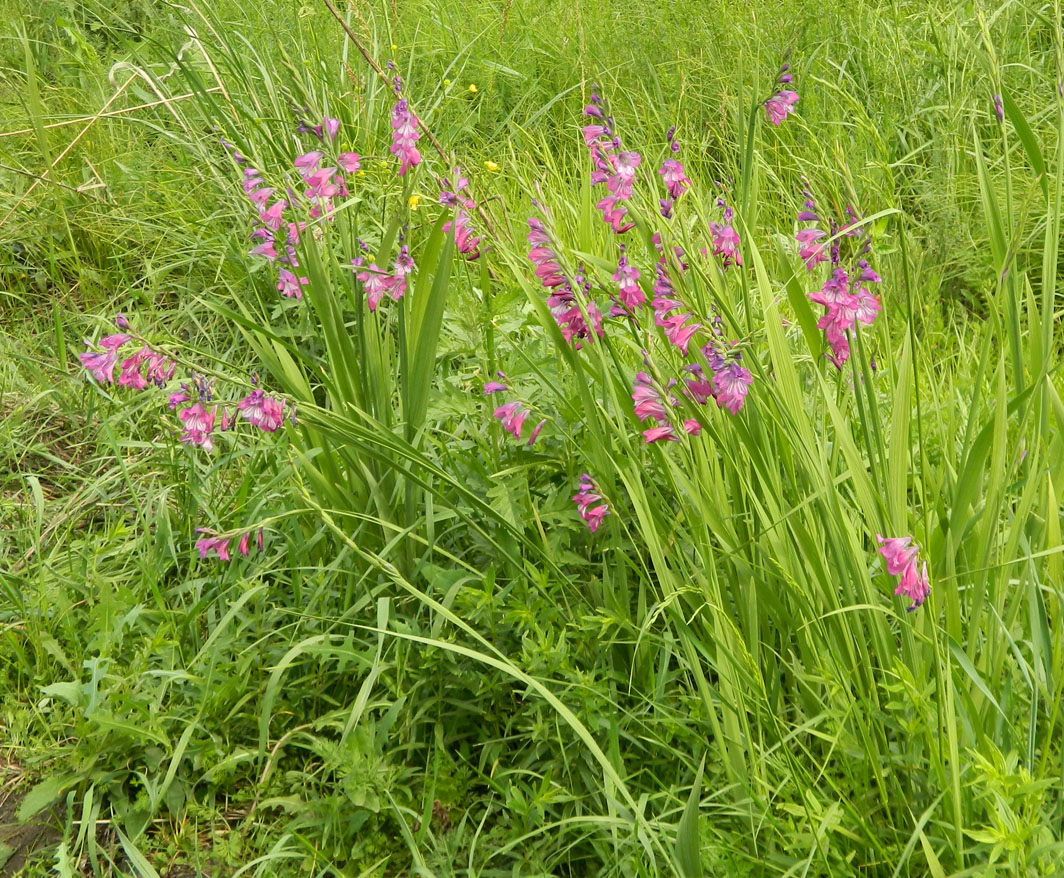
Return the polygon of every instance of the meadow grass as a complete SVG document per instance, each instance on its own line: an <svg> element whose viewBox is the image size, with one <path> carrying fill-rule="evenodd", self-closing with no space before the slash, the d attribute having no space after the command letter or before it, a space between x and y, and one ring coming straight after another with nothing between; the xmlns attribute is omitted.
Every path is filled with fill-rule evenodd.
<svg viewBox="0 0 1064 878"><path fill-rule="evenodd" d="M1063 171L1060 4L842 4L488 3L475 0L340 6L340 16L373 58L396 69L378 78L325 5L165 4L148 0L27 7L9 1L2 17L5 129L0 132L0 309L0 605L6 822L55 824L39 849L0 834L0 867L36 875L683 875L1055 875L1064 867L1060 502L1064 473L1057 280ZM753 380L741 412L677 398L676 416L698 424L677 442L645 442L631 399L637 371L665 400L692 363L651 319L606 318L602 339L565 340L528 259L528 217L543 217L560 270L582 276L602 311L617 292L618 238L598 215L580 114L594 91L606 98L625 147L644 156L624 243L648 295L659 263L685 307L736 345ZM86 379L80 342L110 333L117 311L186 378L198 371L225 402L261 386L297 414L279 431L219 433L213 452L176 440L183 426L158 390L135 393ZM311 222L297 248L307 283L300 301L279 296L275 269L249 253L255 219L232 147L281 191L296 156L318 144L296 122L339 119L337 146L360 154L361 170L330 222ZM833 367L809 296L827 275L803 268L794 235L806 188L824 217L858 209L880 283L881 314L853 331L851 362ZM877 551L876 534L913 537L930 566L931 596L911 614ZM447 156L421 138L422 165L400 178L390 152L393 74ZM369 312L351 258L390 264L402 240L417 263L404 297ZM437 197L458 164L469 178L480 258L465 260ZM689 187L668 221L657 213L669 126L676 125ZM196 554L197 527L225 537L263 532L263 549L226 562ZM801 101L782 126L768 125L762 105L786 56ZM744 264L727 267L710 251L720 196L733 208ZM492 410L515 400L545 425L533 446L506 433ZM592 533L572 501L586 472L610 511ZM507 391L486 397L481 388L502 371Z"/></svg>

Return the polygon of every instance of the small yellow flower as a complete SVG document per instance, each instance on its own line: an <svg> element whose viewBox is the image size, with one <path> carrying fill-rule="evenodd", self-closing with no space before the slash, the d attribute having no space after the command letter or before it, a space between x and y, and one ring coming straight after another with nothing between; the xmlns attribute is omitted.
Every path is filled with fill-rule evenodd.
<svg viewBox="0 0 1064 878"><path fill-rule="evenodd" d="M471 83L468 88L469 92L474 94L478 92L477 86L476 85Z"/></svg>
<svg viewBox="0 0 1064 878"><path fill-rule="evenodd" d="M357 177L361 177L365 176L366 172L363 170L359 170L356 174Z"/></svg>
<svg viewBox="0 0 1064 878"><path fill-rule="evenodd" d="M498 164L487 159L484 163L485 168L489 171L493 172L498 170L499 168Z"/></svg>
<svg viewBox="0 0 1064 878"><path fill-rule="evenodd" d="M391 51L393 52L397 51L397 47L398 48L396 44L391 44Z"/></svg>
<svg viewBox="0 0 1064 878"><path fill-rule="evenodd" d="M450 79L445 79L443 80L443 84L445 88L449 88L452 84Z"/></svg>
<svg viewBox="0 0 1064 878"><path fill-rule="evenodd" d="M390 167L389 162L385 161L380 161L379 166L382 170L386 170Z"/></svg>
<svg viewBox="0 0 1064 878"><path fill-rule="evenodd" d="M416 211L422 196L418 194L412 194L409 198L408 203L411 211Z"/></svg>

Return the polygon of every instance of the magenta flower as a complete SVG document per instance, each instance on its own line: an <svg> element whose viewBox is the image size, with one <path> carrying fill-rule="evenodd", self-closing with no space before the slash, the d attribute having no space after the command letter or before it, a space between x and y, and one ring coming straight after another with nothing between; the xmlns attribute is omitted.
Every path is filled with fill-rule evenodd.
<svg viewBox="0 0 1064 878"><path fill-rule="evenodd" d="M586 522L591 532L597 531L606 515L610 514L610 509L603 499L597 490L589 475L585 474L580 475L579 491L572 499L577 504L581 518Z"/></svg>
<svg viewBox="0 0 1064 878"><path fill-rule="evenodd" d="M331 141L335 141L340 127L340 120L335 118L325 117L323 120L323 127L328 136Z"/></svg>
<svg viewBox="0 0 1064 878"><path fill-rule="evenodd" d="M799 254L807 269L811 271L821 262L827 261L829 257L825 244L816 243L827 234L823 230L816 228L798 230L795 237L801 247Z"/></svg>
<svg viewBox="0 0 1064 878"><path fill-rule="evenodd" d="M505 431L510 433L520 441L524 422L530 413L528 409L522 409L520 402L511 402L495 408L494 417L500 420Z"/></svg>
<svg viewBox="0 0 1064 878"><path fill-rule="evenodd" d="M441 229L446 232L454 230L455 242L456 249L466 257L468 261L473 261L480 257L479 249L480 237L474 235L468 214L463 210L459 208L456 212L454 221L446 221ZM441 204L444 198L441 194Z"/></svg>
<svg viewBox="0 0 1064 878"><path fill-rule="evenodd" d="M996 116L999 123L1003 121L1004 117L1003 104L1002 98L1000 94L994 94L993 96L995 117Z"/></svg>
<svg viewBox="0 0 1064 878"><path fill-rule="evenodd" d="M317 171L324 154L320 151L311 151L296 158L293 163L300 175L305 178Z"/></svg>
<svg viewBox="0 0 1064 878"><path fill-rule="evenodd" d="M679 441L672 427L667 425L662 426L657 426L644 430L643 434L646 444L650 444L658 441Z"/></svg>
<svg viewBox="0 0 1064 878"><path fill-rule="evenodd" d="M267 396L261 389L255 389L249 395L238 402L237 407L246 419L255 426L267 432L274 432L283 424L283 401Z"/></svg>
<svg viewBox="0 0 1064 878"><path fill-rule="evenodd" d="M665 160L658 173L662 176L667 191L671 199L677 199L690 187L691 182L686 176L682 165L679 160L670 158Z"/></svg>
<svg viewBox="0 0 1064 878"><path fill-rule="evenodd" d="M117 383L120 386L128 387L135 390L143 390L148 386L148 382L142 374L143 366L148 357L154 356L150 348L144 347L132 356L123 361L121 371Z"/></svg>
<svg viewBox="0 0 1064 878"><path fill-rule="evenodd" d="M99 346L103 348L104 352L88 351L79 354L79 358L84 366L98 383L105 384L114 383L114 369L117 363L118 357L117 351L131 339L131 335L120 333L106 336L99 341ZM92 343L86 340L85 344L91 347Z"/></svg>
<svg viewBox="0 0 1064 878"><path fill-rule="evenodd" d="M406 172L421 162L421 156L416 147L420 135L416 118L409 109L405 98L400 98L394 106L392 116L393 141L389 151L401 161L399 176L404 176Z"/></svg>
<svg viewBox="0 0 1064 878"><path fill-rule="evenodd" d="M641 162L641 157L637 152L629 151L616 152L620 147L620 139L612 132L612 120L604 115L599 105L601 101L597 94L592 94L592 104L584 108L584 114L598 120L583 129L585 142L590 151L593 167L590 180L596 185L605 183L610 195L600 200L596 206L615 233L620 234L632 228L634 223L627 219L628 211L624 204L632 195L636 170Z"/></svg>
<svg viewBox="0 0 1064 878"><path fill-rule="evenodd" d="M213 536L208 536L200 538L196 542L196 548L201 559L206 559L211 551L215 552L219 560L228 562L230 561L229 548L230 538L225 538ZM196 532L201 534L205 531L201 528L197 528Z"/></svg>
<svg viewBox="0 0 1064 878"><path fill-rule="evenodd" d="M528 440L527 445L531 446L534 444L546 422L546 419L541 419L534 428Z"/></svg>
<svg viewBox="0 0 1064 878"><path fill-rule="evenodd" d="M181 383L181 389L177 392L171 393L168 398L169 407L172 411L180 405L191 400L191 391L187 383Z"/></svg>
<svg viewBox="0 0 1064 878"><path fill-rule="evenodd" d="M737 361L732 361L721 369L715 370L713 380L714 393L718 407L727 409L733 416L744 406L748 390L753 378L749 371L741 367Z"/></svg>
<svg viewBox="0 0 1064 878"><path fill-rule="evenodd" d="M788 90L784 90L775 94L765 102L766 117L773 125L778 126L793 112L794 106L800 98L796 92Z"/></svg>
<svg viewBox="0 0 1064 878"><path fill-rule="evenodd" d="M356 277L363 285L366 292L368 307L371 312L375 311L380 301L385 295L390 293L395 283L395 278L382 270L374 263L370 263L365 270L357 273ZM353 261L358 265L363 261L359 258Z"/></svg>
<svg viewBox="0 0 1064 878"><path fill-rule="evenodd" d="M619 259L617 271L612 275L613 280L618 283L619 297L619 302L615 300L610 312L611 316L621 316L634 313L635 309L645 304L646 296L639 284L640 272L633 266L629 264L625 251L624 245L621 245L621 253Z"/></svg>
<svg viewBox="0 0 1064 878"><path fill-rule="evenodd" d="M684 304L673 297L675 293L662 261L656 267L657 274L653 288L654 298L651 304L654 312L656 325L663 328L670 343L677 347L686 355L689 343L694 334L701 329L701 323L687 323L693 316L683 310Z"/></svg>
<svg viewBox="0 0 1064 878"><path fill-rule="evenodd" d="M889 575L899 575L900 579L894 593L909 598L913 603L906 609L911 612L923 604L930 592L930 587L926 560L922 565L921 571L917 574L917 558L920 548L912 544L912 537L892 538L884 538L879 534L875 535L881 545L879 551L886 561L886 570Z"/></svg>
<svg viewBox="0 0 1064 878"><path fill-rule="evenodd" d="M660 394L647 373L640 372L636 374L632 395L635 416L641 421L652 418L658 421L668 421L668 415Z"/></svg>
<svg viewBox="0 0 1064 878"><path fill-rule="evenodd" d="M742 267L742 257L739 249L741 242L738 234L730 223L722 223L710 222L709 226L712 237L714 255L722 257L722 263L725 268L732 264Z"/></svg>
<svg viewBox="0 0 1064 878"><path fill-rule="evenodd" d="M353 173L359 170L361 166L359 154L350 152L340 153L337 157L337 163L344 172Z"/></svg>
<svg viewBox="0 0 1064 878"><path fill-rule="evenodd" d="M206 451L211 451L213 447L211 436L214 428L215 416L215 411L207 409L201 401L178 412L178 416L184 425L184 430L179 438L182 443L203 447Z"/></svg>
<svg viewBox="0 0 1064 878"><path fill-rule="evenodd" d="M499 392L504 392L508 390L507 385L501 382L493 381L488 381L483 386L483 391L485 395L490 395Z"/></svg>
<svg viewBox="0 0 1064 878"><path fill-rule="evenodd" d="M585 306L590 325L586 321L576 300L576 295L558 262L545 226L539 218L532 217L528 220L530 231L526 237L532 248L528 257L535 267L535 274L545 288L551 291L547 300L547 304L566 341L571 342L576 339L575 347L579 348L579 340L603 334L601 323L602 318L595 303L588 298Z"/></svg>
<svg viewBox="0 0 1064 878"><path fill-rule="evenodd" d="M282 268L278 273L279 280L277 286L278 291L288 298L292 298L301 299L303 287L309 283L308 277L299 277L286 269Z"/></svg>

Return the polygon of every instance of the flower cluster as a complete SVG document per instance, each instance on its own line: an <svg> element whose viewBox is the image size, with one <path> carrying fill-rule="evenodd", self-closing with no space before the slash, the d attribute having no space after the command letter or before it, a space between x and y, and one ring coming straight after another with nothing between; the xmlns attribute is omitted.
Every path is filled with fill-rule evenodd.
<svg viewBox="0 0 1064 878"><path fill-rule="evenodd" d="M572 499L577 504L581 518L586 522L591 532L597 531L605 516L610 514L610 510L599 493L589 475L585 473L580 476L579 491Z"/></svg>
<svg viewBox="0 0 1064 878"><path fill-rule="evenodd" d="M701 328L702 324L695 322L688 322L693 319L691 314L686 312L684 303L675 298L675 292L668 274L664 257L656 264L656 277L653 288L654 296L651 304L654 314L655 323L665 331L666 338L686 356L691 337Z"/></svg>
<svg viewBox="0 0 1064 878"><path fill-rule="evenodd" d="M864 235L864 229L854 210L848 206L845 211L848 220L841 225L832 220L829 226L832 239L836 239L830 248L819 241L829 233L817 227L802 229L795 236L801 246L800 257L811 272L819 263L831 260L832 272L820 290L809 293L809 299L825 308L825 312L816 325L825 332L825 338L831 349L829 358L839 369L850 357L849 333L858 322L871 326L881 308L880 300L868 290L868 284L881 282L881 278L870 266L865 256L871 251L870 242L866 240L858 249L858 259L849 272L841 266L841 251L837 237L859 238ZM810 193L805 189L806 200L798 217L799 221L821 222Z"/></svg>
<svg viewBox="0 0 1064 878"><path fill-rule="evenodd" d="M887 574L901 576L894 593L909 598L913 603L906 609L910 612L922 606L930 592L927 563L923 562L921 571L917 574L917 558L920 548L912 543L912 537L894 538L885 538L876 533L876 538L880 544L879 553L885 558Z"/></svg>
<svg viewBox="0 0 1064 878"><path fill-rule="evenodd" d="M646 300L645 294L638 283L640 276L640 271L628 262L623 243L620 247L620 253L617 271L611 276L618 285L618 297L614 298L610 311L610 316L615 317L633 314L636 308L643 306Z"/></svg>
<svg viewBox="0 0 1064 878"><path fill-rule="evenodd" d="M470 261L476 260L480 256L479 247L481 238L474 234L469 214L476 208L476 202L462 191L468 187L468 179L460 175L460 169L456 168L453 192L449 179L445 177L442 181L447 188L439 197L439 204L455 209L455 220L444 222L443 231L447 232L453 229L456 249Z"/></svg>
<svg viewBox="0 0 1064 878"><path fill-rule="evenodd" d="M351 260L351 265L364 270L356 272L356 277L363 285L367 298L367 304L370 311L375 311L385 294L394 300L399 300L405 295L407 288L407 277L416 267L407 245L400 238L400 249L394 263L392 272L385 271L372 262L367 265L364 257L357 257ZM367 249L365 244L362 244L363 250Z"/></svg>
<svg viewBox="0 0 1064 878"><path fill-rule="evenodd" d="M666 219L670 219L676 201L691 185L691 181L687 178L682 164L678 159L670 157L665 160L658 172L663 178L668 197L659 200L661 215ZM679 153L680 149L679 144L675 137L675 126L671 126L667 134L670 151L674 155Z"/></svg>
<svg viewBox="0 0 1064 878"><path fill-rule="evenodd" d="M526 238L531 246L529 258L535 267L535 273L543 287L550 291L547 304L566 341L579 348L580 339L592 339L594 335L603 336L602 316L593 300L585 297L586 321L573 289L560 266L546 227L540 219L531 216L528 221L530 230ZM585 293L589 291L589 284L584 289Z"/></svg>
<svg viewBox="0 0 1064 878"><path fill-rule="evenodd" d="M722 209L722 222L711 221L709 224L714 254L722 259L722 267L726 268L730 265L742 266L742 258L740 250L741 240L731 223L734 215L733 209L728 205L723 198L719 197L716 205Z"/></svg>
<svg viewBox="0 0 1064 878"><path fill-rule="evenodd" d="M766 117L773 125L778 126L794 111L794 105L799 101L799 95L792 90L784 89L778 91L765 102ZM783 63L777 81L777 85L786 85L792 83L793 77L789 71L790 67L789 63Z"/></svg>
<svg viewBox="0 0 1064 878"><path fill-rule="evenodd" d="M208 535L196 540L196 548L201 559L206 559L213 552L219 560L227 562L231 560L230 549L231 537L223 537ZM246 558L250 553L251 530L242 534L237 544L237 552ZM255 539L256 549L261 552L263 548L263 531L260 527L255 533ZM196 533L209 533L203 528L197 528Z"/></svg>
<svg viewBox="0 0 1064 878"><path fill-rule="evenodd" d="M420 137L417 118L409 108L406 98L401 96L402 84L400 77L395 77L393 83L398 100L393 108L391 121L393 136L390 152L400 160L399 176L403 176L412 168L420 163L421 157L416 145Z"/></svg>
<svg viewBox="0 0 1064 878"><path fill-rule="evenodd" d="M524 423L531 412L518 401L512 401L498 406L494 411L493 416L501 422L504 430L520 441L522 437ZM486 396L507 391L510 390L505 383L494 381L485 382L483 390ZM546 422L544 418L534 427L526 443L529 447L534 444ZM506 377L500 372L497 377Z"/></svg>
<svg viewBox="0 0 1064 878"><path fill-rule="evenodd" d="M101 351L89 350L78 355L82 364L99 384L114 384L136 390L146 389L150 384L162 388L174 375L175 365L171 360L155 352L149 346L143 346L129 357L122 360L119 378L115 380L114 371L119 359L119 350L131 341L134 336L124 333L117 333L103 337L98 344ZM120 314L118 321L121 328L128 328L128 322ZM85 343L91 350L93 343L85 339Z"/></svg>
<svg viewBox="0 0 1064 878"><path fill-rule="evenodd" d="M251 238L259 242L251 249L250 255L263 257L270 263L279 263L277 289L284 297L300 299L309 280L300 274L296 248L306 228L306 220L286 218L286 211L296 209L297 197L292 188L286 187L284 197L275 197L277 189L266 184L259 170L247 166L243 172L243 191L257 211L260 225L253 230ZM305 214L313 219L332 216L335 198L349 196L346 177L359 171L361 164L359 155L352 152L341 152L335 155L333 165L323 166L325 152L316 149L300 155L294 161L294 167L303 183L303 196L309 206ZM325 118L321 125L310 127L301 121L297 133L314 133L322 141L327 136L331 142L335 141L341 125L337 119ZM234 151L234 159L243 164L246 160Z"/></svg>
<svg viewBox="0 0 1064 878"><path fill-rule="evenodd" d="M584 115L596 120L583 128L585 142L590 151L594 169L590 178L594 185L605 184L609 194L597 202L596 207L602 214L604 220L618 235L634 227L624 203L631 199L636 171L642 161L639 152L620 150L620 140L613 131L613 120L602 111L600 97L593 92L590 104L584 108Z"/></svg>

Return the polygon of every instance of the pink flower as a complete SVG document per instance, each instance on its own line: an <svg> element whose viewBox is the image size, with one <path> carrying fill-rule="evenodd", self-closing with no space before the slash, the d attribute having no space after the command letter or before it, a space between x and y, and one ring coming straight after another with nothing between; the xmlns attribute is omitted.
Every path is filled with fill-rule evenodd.
<svg viewBox="0 0 1064 878"><path fill-rule="evenodd" d="M105 349L103 353L89 350L78 355L84 366L98 383L105 384L114 383L114 369L117 363L118 357L117 351L132 338L127 334L111 334L99 340L99 346ZM85 344L91 347L92 343L86 340Z"/></svg>
<svg viewBox="0 0 1064 878"><path fill-rule="evenodd" d="M617 270L612 277L618 284L620 303L615 303L611 310L611 316L621 316L634 313L635 309L645 304L646 298L645 294L637 282L640 277L640 271L629 264L622 245Z"/></svg>
<svg viewBox="0 0 1064 878"><path fill-rule="evenodd" d="M150 348L144 347L129 358L123 361L121 371L117 383L120 386L128 387L135 390L143 390L148 386L148 382L142 374L143 364L149 356L154 356Z"/></svg>
<svg viewBox="0 0 1064 878"><path fill-rule="evenodd" d="M260 219L263 223L265 227L275 232L280 230L283 220L283 211L288 205L284 199L279 199L267 209L260 212Z"/></svg>
<svg viewBox="0 0 1064 878"><path fill-rule="evenodd" d="M767 120L777 127L794 111L794 106L800 98L796 92L788 90L782 90L767 100L765 104Z"/></svg>
<svg viewBox="0 0 1064 878"><path fill-rule="evenodd" d="M353 173L359 170L361 166L360 161L360 157L357 153L346 152L337 155L337 163L344 172Z"/></svg>
<svg viewBox="0 0 1064 878"><path fill-rule="evenodd" d="M739 249L741 242L738 234L729 222L724 224L714 222L710 222L709 226L713 241L713 253L723 259L723 266L728 267L731 263L742 267L742 257Z"/></svg>
<svg viewBox="0 0 1064 878"><path fill-rule="evenodd" d="M298 277L293 273L283 268L278 273L279 280L276 288L285 296L291 298L301 299L302 295L302 288L309 283L308 277Z"/></svg>
<svg viewBox="0 0 1064 878"><path fill-rule="evenodd" d="M641 372L636 374L632 397L634 404L634 412L637 418L641 421L651 418L660 421L668 421L668 415L660 394L647 373Z"/></svg>
<svg viewBox="0 0 1064 878"><path fill-rule="evenodd" d="M663 177L663 181L670 198L677 200L692 183L686 176L682 165L678 159L669 158L665 160L662 166L659 170L659 174Z"/></svg>
<svg viewBox="0 0 1064 878"><path fill-rule="evenodd" d="M256 389L236 404L246 420L266 432L275 432L283 422L283 401L267 396L261 389Z"/></svg>
<svg viewBox="0 0 1064 878"><path fill-rule="evenodd" d="M607 189L620 199L627 200L631 198L636 170L642 161L639 153L627 150L611 157L614 172L607 181Z"/></svg>
<svg viewBox="0 0 1064 878"><path fill-rule="evenodd" d="M504 392L508 390L507 385L501 382L493 381L489 381L484 384L483 391L485 395L490 395L499 392Z"/></svg>
<svg viewBox="0 0 1064 878"><path fill-rule="evenodd" d="M238 551L243 557L247 557L249 554L250 532L245 532L241 537L238 546Z"/></svg>
<svg viewBox="0 0 1064 878"><path fill-rule="evenodd" d="M909 598L913 603L906 609L910 612L922 606L930 592L930 587L926 560L922 565L921 571L917 574L917 556L920 548L912 544L912 537L892 538L884 538L879 534L875 535L881 546L878 552L886 559L886 567L888 575L899 575L900 579L894 593Z"/></svg>
<svg viewBox="0 0 1064 878"><path fill-rule="evenodd" d="M277 259L277 254L273 240L267 240L252 249L249 254L255 256L263 256L271 263Z"/></svg>
<svg viewBox="0 0 1064 878"><path fill-rule="evenodd" d="M230 561L229 548L229 538L224 538L213 536L201 537L196 542L196 548L201 559L206 559L211 551L215 552L219 560L228 562ZM202 528L197 528L195 532L200 533L204 532Z"/></svg>
<svg viewBox="0 0 1064 878"><path fill-rule="evenodd" d="M823 230L814 228L800 230L796 235L796 239L802 246L799 253L800 257L804 262L807 269L811 271L815 268L817 264L828 260L829 256L826 245L815 243L826 234Z"/></svg>
<svg viewBox="0 0 1064 878"><path fill-rule="evenodd" d="M589 475L581 474L579 484L579 491L572 499L577 504L581 518L586 522L591 532L597 531L605 516L611 513L606 502L598 503L604 499L596 492L596 488Z"/></svg>
<svg viewBox="0 0 1064 878"><path fill-rule="evenodd" d="M302 177L305 178L317 171L324 154L320 151L312 151L297 157L294 161L294 165Z"/></svg>
<svg viewBox="0 0 1064 878"><path fill-rule="evenodd" d="M726 408L733 416L743 407L748 391L749 386L752 382L752 376L749 371L741 367L737 361L732 361L714 373L713 382L716 401L719 408Z"/></svg>
<svg viewBox="0 0 1064 878"><path fill-rule="evenodd" d="M180 411L178 415L185 428L180 437L181 443L202 446L206 451L211 451L213 447L211 437L214 428L215 416L215 411L207 409L201 401Z"/></svg>
<svg viewBox="0 0 1064 878"><path fill-rule="evenodd" d="M180 391L176 392L170 394L168 400L170 409L173 410L178 406L191 399L190 390L188 384L182 383Z"/></svg>
<svg viewBox="0 0 1064 878"><path fill-rule="evenodd" d="M671 426L657 426L643 431L643 435L647 444L659 441L678 441L678 438L675 434Z"/></svg>
<svg viewBox="0 0 1064 878"><path fill-rule="evenodd" d="M691 318L691 314L681 311L684 307L683 303L673 298L675 294L663 262L659 262L656 267L657 273L653 289L654 297L651 304L655 315L655 323L664 329L667 339L686 355L690 340L701 327L700 323L687 323Z"/></svg>
<svg viewBox="0 0 1064 878"><path fill-rule="evenodd" d="M511 433L516 439L520 440L524 422L530 413L527 409L521 408L520 402L511 402L495 408L494 417L500 420L505 431Z"/></svg>
<svg viewBox="0 0 1064 878"><path fill-rule="evenodd" d="M480 237L474 236L468 215L463 209L457 209L454 222L446 221L441 229L446 232L454 230L456 249L466 257L468 261L473 261L480 257L479 249Z"/></svg>
<svg viewBox="0 0 1064 878"><path fill-rule="evenodd" d="M328 135L331 141L335 141L340 127L340 120L335 118L325 117L323 120L323 128Z"/></svg>
<svg viewBox="0 0 1064 878"><path fill-rule="evenodd" d="M372 262L364 271L357 273L356 277L364 286L367 296L368 307L371 312L375 311L381 299L388 293L396 281L393 277L379 268Z"/></svg>
<svg viewBox="0 0 1064 878"><path fill-rule="evenodd" d="M566 341L571 342L575 339L591 338L592 333L602 336L601 315L593 301L587 300L585 306L590 325L586 322L576 299L576 295L565 276L558 262L545 226L539 218L531 217L528 221L530 229L526 239L533 246L528 257L535 267L535 274L542 285L551 291L547 304ZM579 340L574 345L579 348Z"/></svg>
<svg viewBox="0 0 1064 878"><path fill-rule="evenodd" d="M535 427L530 435L527 445L532 446L535 442L546 422L546 419L542 419Z"/></svg>
<svg viewBox="0 0 1064 878"><path fill-rule="evenodd" d="M416 166L422 159L416 147L420 134L418 130L417 119L409 109L405 98L401 98L394 106L392 116L393 141L389 151L402 161L398 176L404 176L408 170Z"/></svg>

